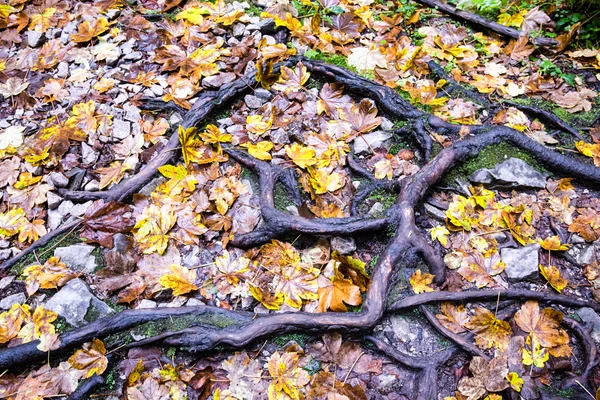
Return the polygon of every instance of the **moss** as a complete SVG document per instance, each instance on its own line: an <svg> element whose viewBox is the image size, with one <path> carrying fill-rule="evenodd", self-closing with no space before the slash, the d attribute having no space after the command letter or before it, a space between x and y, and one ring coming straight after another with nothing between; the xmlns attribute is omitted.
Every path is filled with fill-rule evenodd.
<svg viewBox="0 0 600 400"><path fill-rule="evenodd" d="M297 343L301 347L305 347L306 343L311 337L310 335L302 333L292 333L288 334L284 334L274 337L269 341L279 347L282 347L288 343L288 342L293 341Z"/></svg>
<svg viewBox="0 0 600 400"><path fill-rule="evenodd" d="M564 389L558 389L552 386L544 386L543 388L542 386L542 391L555 396L559 398L566 399L573 399L578 398L576 390L574 388Z"/></svg>
<svg viewBox="0 0 600 400"><path fill-rule="evenodd" d="M106 263L105 260L101 247L96 247L91 253L92 256L94 256L96 264L96 268L95 268L94 272L96 272L106 267Z"/></svg>
<svg viewBox="0 0 600 400"><path fill-rule="evenodd" d="M600 104L600 98L595 100L596 106L587 112L569 113L566 109L562 108L551 102L542 99L525 97L523 98L518 98L510 100L514 103L535 107L552 112L558 117L564 121L574 126L590 126L599 115L600 117L600 107L596 107Z"/></svg>
<svg viewBox="0 0 600 400"><path fill-rule="evenodd" d="M453 168L445 175L442 181L442 186L450 185L454 183L457 178L461 178L465 179L478 170L484 168L491 168L511 157L522 159L535 169L541 172L548 172L531 154L513 146L505 142L488 146L481 151L476 157L471 158L460 165Z"/></svg>
<svg viewBox="0 0 600 400"><path fill-rule="evenodd" d="M65 319L63 317L59 316L58 316L53 325L54 325L56 332L60 334L67 332L71 327L71 325L67 323Z"/></svg>
<svg viewBox="0 0 600 400"><path fill-rule="evenodd" d="M369 196L368 200L373 200L373 201L381 203L383 207L383 211L382 214L390 208L394 204L397 199L397 194L388 192L383 190L376 190ZM373 217L377 218L383 216L381 215L374 214Z"/></svg>
<svg viewBox="0 0 600 400"><path fill-rule="evenodd" d="M252 189L254 193L258 193L260 189L258 179L256 175L253 171L246 167L242 166L240 177L241 180L245 180L249 181Z"/></svg>
<svg viewBox="0 0 600 400"><path fill-rule="evenodd" d="M291 198L289 194L283 185L279 183L275 184L274 197L274 204L275 208L282 211L286 211L287 207L295 205Z"/></svg>
<svg viewBox="0 0 600 400"><path fill-rule="evenodd" d="M28 266L37 262L44 263L54 254L54 249L57 247L64 247L79 243L82 243L78 229L57 237L34 252L35 254L32 253L26 256L13 266L11 270L18 275L22 275L24 269Z"/></svg>

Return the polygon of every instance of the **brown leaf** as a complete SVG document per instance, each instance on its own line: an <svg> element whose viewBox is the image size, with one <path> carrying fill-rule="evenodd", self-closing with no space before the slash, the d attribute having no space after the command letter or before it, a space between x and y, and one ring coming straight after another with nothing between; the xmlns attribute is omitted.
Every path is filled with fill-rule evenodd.
<svg viewBox="0 0 600 400"><path fill-rule="evenodd" d="M106 349L103 342L99 339L95 339L91 342L85 343L82 349L74 353L68 360L73 367L84 372L84 377L88 378L95 374L100 375L105 371L108 365L108 359L105 357Z"/></svg>
<svg viewBox="0 0 600 400"><path fill-rule="evenodd" d="M135 224L130 214L132 208L128 205L123 203L112 201L106 202L101 199L91 204L86 211L83 222L83 228L80 236L90 242L96 242L107 248L113 248L113 235L117 233L122 233L129 232Z"/></svg>

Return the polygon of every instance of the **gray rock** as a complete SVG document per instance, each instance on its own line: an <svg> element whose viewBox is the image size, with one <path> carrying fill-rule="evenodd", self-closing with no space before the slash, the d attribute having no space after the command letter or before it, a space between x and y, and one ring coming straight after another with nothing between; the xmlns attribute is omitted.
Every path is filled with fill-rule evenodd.
<svg viewBox="0 0 600 400"><path fill-rule="evenodd" d="M62 62L58 64L56 75L60 78L67 78L67 77L69 74L69 64L66 62Z"/></svg>
<svg viewBox="0 0 600 400"><path fill-rule="evenodd" d="M63 217L58 210L49 209L48 214L48 225L50 230L54 230L59 227L62 221Z"/></svg>
<svg viewBox="0 0 600 400"><path fill-rule="evenodd" d="M384 117L381 118L381 123L380 128L385 131L387 131L392 130L394 126L393 122L388 119Z"/></svg>
<svg viewBox="0 0 600 400"><path fill-rule="evenodd" d="M534 244L519 248L501 248L501 259L506 265L505 272L509 280L516 281L528 279L538 276L539 255L540 244Z"/></svg>
<svg viewBox="0 0 600 400"><path fill-rule="evenodd" d="M434 218L437 220L441 221L445 221L446 220L446 216L444 211L430 204L426 203L425 202L424 207L428 214L429 214Z"/></svg>
<svg viewBox="0 0 600 400"><path fill-rule="evenodd" d="M257 24L261 33L266 34L273 33L275 30L275 23L273 19L271 18L264 18L266 19L261 19Z"/></svg>
<svg viewBox="0 0 600 400"><path fill-rule="evenodd" d="M10 258L12 253L11 249L3 249L1 250L0 251L0 261L4 261Z"/></svg>
<svg viewBox="0 0 600 400"><path fill-rule="evenodd" d="M90 201L81 204L77 204L72 207L70 211L70 215L77 217L83 216L87 210L89 206L94 202L90 200Z"/></svg>
<svg viewBox="0 0 600 400"><path fill-rule="evenodd" d="M233 36L237 38L243 35L246 27L244 24L240 23L236 23L233 27Z"/></svg>
<svg viewBox="0 0 600 400"><path fill-rule="evenodd" d="M25 294L21 292L8 296L1 300L0 301L0 309L8 310L9 309L15 304L23 304L25 303L27 298Z"/></svg>
<svg viewBox="0 0 600 400"><path fill-rule="evenodd" d="M93 179L84 186L84 190L92 192L100 190L99 189L99 181L95 179Z"/></svg>
<svg viewBox="0 0 600 400"><path fill-rule="evenodd" d="M15 279L15 276L8 276L1 279L0 280L0 290L4 289L10 285Z"/></svg>
<svg viewBox="0 0 600 400"><path fill-rule="evenodd" d="M580 309L576 311L577 314L583 321L587 326L592 328L591 336L596 342L600 342L600 317L592 308L586 307Z"/></svg>
<svg viewBox="0 0 600 400"><path fill-rule="evenodd" d="M95 247L90 245L82 244L76 244L66 247L59 247L55 249L54 256L59 257L61 262L65 263L67 267L74 271L79 272L89 273L93 272L96 267L96 262L95 257L91 254Z"/></svg>
<svg viewBox="0 0 600 400"><path fill-rule="evenodd" d="M84 165L88 165L93 164L96 162L98 156L91 146L87 145L84 141L81 145L82 149L82 162Z"/></svg>
<svg viewBox="0 0 600 400"><path fill-rule="evenodd" d="M341 254L345 255L346 254L350 254L356 250L356 245L354 239L350 237L347 238L343 237L336 237L331 237L331 249L335 251L336 250Z"/></svg>
<svg viewBox="0 0 600 400"><path fill-rule="evenodd" d="M65 200L59 205L58 210L57 210L60 215L64 216L70 213L71 209L74 207L74 203L69 200Z"/></svg>
<svg viewBox="0 0 600 400"><path fill-rule="evenodd" d="M157 307L157 303L154 301L146 299L142 299L136 308L139 309L144 309L155 308Z"/></svg>
<svg viewBox="0 0 600 400"><path fill-rule="evenodd" d="M384 148L388 149L391 145L391 141L392 135L390 132L380 131L377 131L359 136L354 139L353 146L355 154L359 155L365 153L370 153L372 149Z"/></svg>
<svg viewBox="0 0 600 400"><path fill-rule="evenodd" d="M575 244L568 249L567 253L574 258L581 265L586 265L592 263L600 249L595 249L595 244L590 245L586 244Z"/></svg>
<svg viewBox="0 0 600 400"><path fill-rule="evenodd" d="M124 60L131 61L137 61L141 59L142 59L143 55L141 52L137 51L126 54L124 57Z"/></svg>
<svg viewBox="0 0 600 400"><path fill-rule="evenodd" d="M45 308L53 311L57 313L62 317L71 325L77 327L84 325L91 321L108 315L112 313L112 309L105 303L100 300L91 293L85 283L80 278L76 278L70 281L46 302Z"/></svg>
<svg viewBox="0 0 600 400"><path fill-rule="evenodd" d="M384 208L382 204L383 203L378 202L374 203L368 213L368 215L372 215L379 214L383 213L384 209Z"/></svg>
<svg viewBox="0 0 600 400"><path fill-rule="evenodd" d="M135 123L139 123L138 122L141 118L140 109L128 103L123 106L123 110L125 111L125 120Z"/></svg>
<svg viewBox="0 0 600 400"><path fill-rule="evenodd" d="M273 97L272 96L271 92L263 88L256 88L253 94L257 97L265 100L269 100Z"/></svg>
<svg viewBox="0 0 600 400"><path fill-rule="evenodd" d="M54 187L61 188L67 187L69 183L69 179L66 176L59 172L53 172L49 174L49 177L54 186Z"/></svg>
<svg viewBox="0 0 600 400"><path fill-rule="evenodd" d="M11 242L10 242L7 240L0 240L0 248L4 249L9 247Z"/></svg>
<svg viewBox="0 0 600 400"><path fill-rule="evenodd" d="M164 89L159 85L152 85L150 88L154 95L159 96L163 96L164 92Z"/></svg>
<svg viewBox="0 0 600 400"><path fill-rule="evenodd" d="M35 48L40 46L44 43L45 39L46 39L44 34L36 31L30 31L27 31L27 42L30 47Z"/></svg>
<svg viewBox="0 0 600 400"><path fill-rule="evenodd" d="M476 171L470 176L469 181L476 183L491 183L505 187L522 187L545 188L546 184L547 175L535 170L523 160L516 158L509 158L509 159L497 165L492 169L481 169Z"/></svg>
<svg viewBox="0 0 600 400"><path fill-rule="evenodd" d="M260 98L254 95L247 95L243 98L247 106L252 109L257 109L261 107L265 102L265 99Z"/></svg>
<svg viewBox="0 0 600 400"><path fill-rule="evenodd" d="M131 126L130 122L124 121L119 119L115 119L113 123L113 125L112 136L118 139L122 140L130 136L131 132Z"/></svg>
<svg viewBox="0 0 600 400"><path fill-rule="evenodd" d="M183 119L181 115L180 114L176 112L177 113L174 113L170 116L169 121L171 126L179 124Z"/></svg>
<svg viewBox="0 0 600 400"><path fill-rule="evenodd" d="M194 298L190 298L185 305L190 307L195 306L200 306L205 305L205 303L198 299Z"/></svg>
<svg viewBox="0 0 600 400"><path fill-rule="evenodd" d="M63 200L64 199L60 196L53 192L48 192L47 195L47 205L49 209L53 210L57 208Z"/></svg>

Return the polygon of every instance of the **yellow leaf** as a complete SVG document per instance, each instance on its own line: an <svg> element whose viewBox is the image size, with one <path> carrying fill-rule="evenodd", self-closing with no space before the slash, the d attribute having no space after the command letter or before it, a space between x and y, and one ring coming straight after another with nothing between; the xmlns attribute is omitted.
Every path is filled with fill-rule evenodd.
<svg viewBox="0 0 600 400"><path fill-rule="evenodd" d="M185 163L187 166L191 162L200 162L202 158L198 151L198 147L202 145L202 141L197 137L197 128L192 127L185 129L180 125L178 129L178 135L182 150L182 155Z"/></svg>
<svg viewBox="0 0 600 400"><path fill-rule="evenodd" d="M273 143L269 141L261 141L255 144L253 143L248 143L248 153L254 157L260 160L266 161L272 159L270 152L273 147Z"/></svg>
<svg viewBox="0 0 600 400"><path fill-rule="evenodd" d="M494 313L484 308L476 308L473 316L465 326L469 329L473 330L476 334L475 339L477 345L483 349L487 349L493 346L500 350L505 349L508 345L512 331L509 323L505 321L497 319Z"/></svg>
<svg viewBox="0 0 600 400"><path fill-rule="evenodd" d="M161 276L159 279L159 283L165 287L173 290L173 295L177 296L188 293L199 288L194 283L196 279L196 271L189 269L177 264L174 264L170 267L173 273Z"/></svg>
<svg viewBox="0 0 600 400"><path fill-rule="evenodd" d="M560 271L557 267L552 265L547 267L539 263L539 268L542 275L555 290L560 293L568 284L568 280L561 276Z"/></svg>
<svg viewBox="0 0 600 400"><path fill-rule="evenodd" d="M123 179L124 173L130 170L130 166L126 164L119 161L114 161L116 162L111 163L109 167L100 168L94 171L95 172L102 176L100 182L99 189L103 189L112 183L118 183Z"/></svg>
<svg viewBox="0 0 600 400"><path fill-rule="evenodd" d="M422 274L420 269L417 269L411 277L409 281L415 294L418 294L426 292L432 292L435 290L429 286L433 282L434 275L426 273Z"/></svg>
<svg viewBox="0 0 600 400"><path fill-rule="evenodd" d="M520 392L524 382L523 378L520 377L518 373L514 372L509 372L506 378L508 381L512 389L516 391L516 392Z"/></svg>
<svg viewBox="0 0 600 400"><path fill-rule="evenodd" d="M286 154L295 164L301 168L306 168L309 166L315 165L317 162L315 149L309 147L303 146L297 143L294 143L285 147Z"/></svg>
<svg viewBox="0 0 600 400"><path fill-rule="evenodd" d="M443 246L447 248L448 244L448 236L450 232L447 228L441 225L430 229L430 233L432 241L433 240L438 240Z"/></svg>
<svg viewBox="0 0 600 400"><path fill-rule="evenodd" d="M541 247L546 250L551 251L559 251L568 250L569 246L569 244L562 244L558 235L555 235L542 240L540 239L537 240Z"/></svg>
<svg viewBox="0 0 600 400"><path fill-rule="evenodd" d="M249 115L246 119L246 130L249 132L260 136L270 129L272 125L272 118L266 119L265 121L261 115Z"/></svg>

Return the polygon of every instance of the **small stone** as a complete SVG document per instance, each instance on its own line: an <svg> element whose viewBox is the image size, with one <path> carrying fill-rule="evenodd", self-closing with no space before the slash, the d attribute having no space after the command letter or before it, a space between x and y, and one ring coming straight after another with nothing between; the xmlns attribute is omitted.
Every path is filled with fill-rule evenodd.
<svg viewBox="0 0 600 400"><path fill-rule="evenodd" d="M266 34L274 33L275 31L275 23L273 19L271 18L264 18L266 19L261 19L257 24L261 33Z"/></svg>
<svg viewBox="0 0 600 400"><path fill-rule="evenodd" d="M123 110L125 111L125 120L135 123L139 123L138 122L141 118L140 110L139 108L128 103L123 106Z"/></svg>
<svg viewBox="0 0 600 400"><path fill-rule="evenodd" d="M49 174L49 177L55 188L62 188L67 187L69 183L69 179L66 176L59 172L53 172Z"/></svg>
<svg viewBox="0 0 600 400"><path fill-rule="evenodd" d="M60 78L67 78L69 74L69 64L66 62L62 62L58 64L56 75Z"/></svg>
<svg viewBox="0 0 600 400"><path fill-rule="evenodd" d="M184 305L187 300L187 298L182 296L177 296L171 301L167 303L159 303L158 306L161 307L180 307Z"/></svg>
<svg viewBox="0 0 600 400"><path fill-rule="evenodd" d="M340 254L345 255L353 253L356 249L356 245L354 239L350 237L347 238L343 237L336 237L331 237L331 249L334 251L338 251Z"/></svg>
<svg viewBox="0 0 600 400"><path fill-rule="evenodd" d="M0 301L0 309L8 310L9 309L15 304L23 304L25 303L27 298L25 294L21 292L8 296L1 300Z"/></svg>
<svg viewBox="0 0 600 400"><path fill-rule="evenodd" d="M143 58L143 54L141 52L137 51L126 54L123 58L125 59L123 60L132 61L137 61Z"/></svg>
<svg viewBox="0 0 600 400"><path fill-rule="evenodd" d="M164 92L164 89L159 85L152 85L150 88L154 95L159 96L163 96Z"/></svg>
<svg viewBox="0 0 600 400"><path fill-rule="evenodd" d="M142 299L136 308L139 309L146 309L155 308L157 307L157 303L154 301L146 299Z"/></svg>
<svg viewBox="0 0 600 400"><path fill-rule="evenodd" d="M8 276L1 279L0 280L0 290L4 289L10 285L15 279L15 276Z"/></svg>
<svg viewBox="0 0 600 400"><path fill-rule="evenodd" d="M65 200L59 205L58 210L57 210L60 215L64 216L70 213L71 209L74 207L74 203L68 200Z"/></svg>
<svg viewBox="0 0 600 400"><path fill-rule="evenodd" d="M182 116L178 113L174 113L170 116L169 121L171 126L176 125L177 125L183 120Z"/></svg>
<svg viewBox="0 0 600 400"><path fill-rule="evenodd" d="M384 209L384 208L382 204L383 203L377 202L373 204L373 205L369 211L368 214L371 215L382 214Z"/></svg>
<svg viewBox="0 0 600 400"><path fill-rule="evenodd" d="M540 244L534 244L519 248L501 248L501 260L507 265L504 271L509 281L517 281L530 279L538 276L539 254Z"/></svg>
<svg viewBox="0 0 600 400"><path fill-rule="evenodd" d="M233 27L233 36L237 38L243 35L246 27L244 24L240 23L236 23Z"/></svg>
<svg viewBox="0 0 600 400"><path fill-rule="evenodd" d="M63 198L53 192L48 192L47 195L47 205L49 209L53 210L57 208L61 203L63 200Z"/></svg>
<svg viewBox="0 0 600 400"><path fill-rule="evenodd" d="M27 42L30 47L35 48L40 46L44 43L45 39L46 39L44 34L36 31L29 30L28 32L27 30Z"/></svg>
<svg viewBox="0 0 600 400"><path fill-rule="evenodd" d="M87 191L92 192L99 191L99 181L94 179L93 179L84 186L84 190Z"/></svg>
<svg viewBox="0 0 600 400"><path fill-rule="evenodd" d="M115 119L117 120L114 120L113 125L112 136L118 139L122 140L130 136L131 132L131 126L130 122L124 121L119 119Z"/></svg>
<svg viewBox="0 0 600 400"><path fill-rule="evenodd" d="M381 120L381 126L380 124L381 129L385 131L389 131L393 129L394 128L394 124L388 119L384 117L382 117Z"/></svg>
<svg viewBox="0 0 600 400"><path fill-rule="evenodd" d="M445 221L446 220L446 216L444 211L430 204L426 203L424 205L425 210L434 218L437 220L441 221Z"/></svg>
<svg viewBox="0 0 600 400"><path fill-rule="evenodd" d="M78 217L83 216L87 210L87 208L94 202L90 200L90 201L81 204L77 204L72 207L69 213L73 216Z"/></svg>
<svg viewBox="0 0 600 400"><path fill-rule="evenodd" d="M586 243L582 244L575 244L568 249L567 254L574 258L581 265L585 265L589 264L593 262L595 258L597 253L600 249L596 249L595 244L589 245Z"/></svg>
<svg viewBox="0 0 600 400"><path fill-rule="evenodd" d="M48 225L50 230L54 230L59 227L62 222L63 218L63 217L58 210L49 209L48 214Z"/></svg>
<svg viewBox="0 0 600 400"><path fill-rule="evenodd" d="M105 303L100 300L92 294L85 283L80 278L75 278L70 281L53 296L48 301L45 306L46 309L56 312L62 317L71 325L77 327L84 325L94 320L108 315L112 313L112 309Z"/></svg>
<svg viewBox="0 0 600 400"><path fill-rule="evenodd" d="M266 100L270 100L272 97L273 96L270 91L267 90L263 88L258 88L253 92L254 96L258 97L258 98Z"/></svg>
<svg viewBox="0 0 600 400"><path fill-rule="evenodd" d="M97 154L93 149L93 148L88 145L84 142L83 141L81 145L82 149L82 163L85 165L90 165L95 163L97 159L98 155Z"/></svg>
<svg viewBox="0 0 600 400"><path fill-rule="evenodd" d="M11 257L11 253L12 253L11 249L3 249L1 250L0 251L0 261L3 261L8 259Z"/></svg>
<svg viewBox="0 0 600 400"><path fill-rule="evenodd" d="M265 102L265 100L258 97L254 95L247 95L243 98L247 106L252 109L256 109L261 107Z"/></svg>
<svg viewBox="0 0 600 400"><path fill-rule="evenodd" d="M353 146L355 154L359 155L363 153L370 153L372 149L377 149L384 148L388 149L391 145L391 141L392 135L390 132L380 131L377 131L370 133L359 136L354 139Z"/></svg>
<svg viewBox="0 0 600 400"><path fill-rule="evenodd" d="M65 263L67 267L73 271L77 272L92 273L96 267L96 262L95 257L91 254L95 247L90 245L82 244L76 244L65 247L59 247L55 249L54 254L55 257L59 257L61 262Z"/></svg>
<svg viewBox="0 0 600 400"><path fill-rule="evenodd" d="M296 216L300 216L299 211L297 206L293 205L290 205L286 207L286 209L291 215Z"/></svg>
<svg viewBox="0 0 600 400"><path fill-rule="evenodd" d="M0 248L3 249L10 247L10 242L7 240L0 239Z"/></svg>
<svg viewBox="0 0 600 400"><path fill-rule="evenodd" d="M588 307L584 307L576 311L577 314L583 321L587 326L592 328L591 336L596 342L600 342L600 317L593 309Z"/></svg>
<svg viewBox="0 0 600 400"><path fill-rule="evenodd" d="M186 306L194 307L195 306L201 306L206 304L200 300L195 298L192 298L187 301Z"/></svg>
<svg viewBox="0 0 600 400"><path fill-rule="evenodd" d="M504 187L522 187L545 188L546 184L547 174L544 174L534 169L524 161L518 158L509 158L509 159L497 165L492 169L481 169L474 172L469 178L470 182L492 184Z"/></svg>
<svg viewBox="0 0 600 400"><path fill-rule="evenodd" d="M227 127L233 125L233 122L231 118L229 117L225 117L227 118L224 118L217 120L218 125L223 127Z"/></svg>

